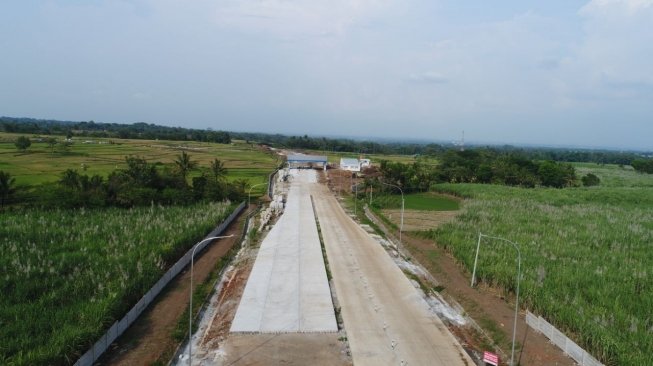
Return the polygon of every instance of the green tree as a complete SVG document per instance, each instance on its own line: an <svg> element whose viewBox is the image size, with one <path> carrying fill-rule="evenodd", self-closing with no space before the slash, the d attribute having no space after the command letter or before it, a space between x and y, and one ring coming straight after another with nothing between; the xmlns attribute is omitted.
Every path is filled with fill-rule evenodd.
<svg viewBox="0 0 653 366"><path fill-rule="evenodd" d="M631 164L636 171L643 173L653 174L653 159L646 160L644 159L635 159L637 160L633 160Z"/></svg>
<svg viewBox="0 0 653 366"><path fill-rule="evenodd" d="M71 169L67 169L67 170L63 172L61 178L58 182L63 186L72 189L77 189L81 188L81 181L79 173L75 170Z"/></svg>
<svg viewBox="0 0 653 366"><path fill-rule="evenodd" d="M17 149L23 152L25 151L31 146L31 142L29 138L24 136L20 136L15 140L15 145Z"/></svg>
<svg viewBox="0 0 653 366"><path fill-rule="evenodd" d="M57 141L55 138L51 137L50 137L45 140L45 141L50 149L52 154L54 153L54 148L57 143Z"/></svg>
<svg viewBox="0 0 653 366"><path fill-rule="evenodd" d="M211 171L216 182L224 178L227 174L227 170L223 162L216 158L211 163Z"/></svg>
<svg viewBox="0 0 653 366"><path fill-rule="evenodd" d="M58 144L58 148L61 153L66 153L70 152L70 149L72 145L72 142L68 141L64 141L63 143Z"/></svg>
<svg viewBox="0 0 653 366"><path fill-rule="evenodd" d="M576 180L575 169L569 164L557 163L553 161L545 161L540 163L538 170L538 174L541 180L542 185L559 188L573 186L576 184Z"/></svg>
<svg viewBox="0 0 653 366"><path fill-rule="evenodd" d="M15 191L14 185L15 179L7 172L0 170L0 208L4 208L4 204L8 201Z"/></svg>
<svg viewBox="0 0 653 366"><path fill-rule="evenodd" d="M250 181L243 179L237 179L232 183L227 185L228 191L227 197L232 201L237 201L246 197L246 191L250 186Z"/></svg>
<svg viewBox="0 0 653 366"><path fill-rule="evenodd" d="M121 172L125 175L134 183L138 186L143 187L155 188L159 187L161 179L154 165L147 162L144 158L136 156L127 156L125 160L127 164L127 169ZM120 181L116 178L113 178L114 181Z"/></svg>
<svg viewBox="0 0 653 366"><path fill-rule="evenodd" d="M581 179L583 186L596 186L600 184L600 180L599 177L592 173L588 173L588 174L582 177Z"/></svg>
<svg viewBox="0 0 653 366"><path fill-rule="evenodd" d="M197 162L191 160L190 156L184 150L180 155L178 155L174 162L176 166L179 173L186 183L187 174L197 166Z"/></svg>

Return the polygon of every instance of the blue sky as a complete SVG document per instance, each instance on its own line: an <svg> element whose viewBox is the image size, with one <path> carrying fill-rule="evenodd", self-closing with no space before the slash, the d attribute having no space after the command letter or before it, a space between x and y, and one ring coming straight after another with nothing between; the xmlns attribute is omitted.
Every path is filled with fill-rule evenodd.
<svg viewBox="0 0 653 366"><path fill-rule="evenodd" d="M467 140L491 143L513 143L653 149L653 0L477 1L311 0L182 0L45 1L2 1L0 10L0 115L129 123L138 121L187 127L297 134L457 140L464 129Z"/></svg>

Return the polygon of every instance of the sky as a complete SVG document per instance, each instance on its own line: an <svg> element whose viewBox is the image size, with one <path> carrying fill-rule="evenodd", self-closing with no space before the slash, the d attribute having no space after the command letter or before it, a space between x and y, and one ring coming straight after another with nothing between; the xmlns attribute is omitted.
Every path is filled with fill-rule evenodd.
<svg viewBox="0 0 653 366"><path fill-rule="evenodd" d="M318 136L340 136L447 141L459 140L464 130L466 142L528 144L653 150L653 0L506 0L500 1L468 0L109 0L8 0L0 3L0 115L65 120L127 123L140 122L196 128Z"/></svg>

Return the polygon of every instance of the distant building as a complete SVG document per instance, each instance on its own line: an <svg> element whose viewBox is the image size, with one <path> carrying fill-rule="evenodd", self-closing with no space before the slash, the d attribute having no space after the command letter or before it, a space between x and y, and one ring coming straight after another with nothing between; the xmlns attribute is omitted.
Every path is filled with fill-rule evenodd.
<svg viewBox="0 0 653 366"><path fill-rule="evenodd" d="M327 167L327 158L328 157L324 156L297 154L292 155L288 155L287 160L288 166L291 168L314 168L316 165L320 167L320 164L325 171Z"/></svg>
<svg viewBox="0 0 653 366"><path fill-rule="evenodd" d="M361 168L361 164L359 160L357 159L345 158L341 158L340 163L340 169L355 172L360 172Z"/></svg>
<svg viewBox="0 0 653 366"><path fill-rule="evenodd" d="M359 159L361 169L362 168L366 168L371 166L371 162L370 159Z"/></svg>

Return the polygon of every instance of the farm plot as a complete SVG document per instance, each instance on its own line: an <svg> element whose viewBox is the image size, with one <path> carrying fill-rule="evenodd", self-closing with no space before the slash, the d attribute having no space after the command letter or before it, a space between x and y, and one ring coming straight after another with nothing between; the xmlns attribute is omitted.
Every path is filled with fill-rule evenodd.
<svg viewBox="0 0 653 366"><path fill-rule="evenodd" d="M596 175L601 179L600 186L607 187L653 187L653 176L648 174L643 174L636 171L630 166L621 166L610 164L601 165L592 163L575 163L574 165L579 176L591 173Z"/></svg>
<svg viewBox="0 0 653 366"><path fill-rule="evenodd" d="M455 216L459 207L459 200L447 196L434 193L418 193L405 195L404 225L403 227L404 231L420 231L435 228L444 223L451 221ZM392 224L395 228L399 228L401 221L401 196L384 194L374 198L372 207Z"/></svg>
<svg viewBox="0 0 653 366"><path fill-rule="evenodd" d="M653 238L653 191L649 187L606 188L599 187L568 189L527 189L499 186L464 184L443 184L434 187L439 191L471 198L464 202L461 214L452 222L423 234L447 249L471 272L478 232L507 238L520 244L522 255L522 285L523 307L536 311L605 363L612 365L641 365L653 363L653 255L650 249ZM511 292L515 289L515 254L513 248L499 243L483 244L477 270L478 277L484 282L502 287Z"/></svg>
<svg viewBox="0 0 653 366"><path fill-rule="evenodd" d="M408 210L431 211L454 211L459 209L459 200L451 197L430 192L425 193L405 194L405 209ZM383 194L373 198L373 206L377 208L386 209L401 209L401 196L396 194L394 195Z"/></svg>
<svg viewBox="0 0 653 366"><path fill-rule="evenodd" d="M75 138L67 151L62 153L56 146L52 148L44 142L34 142L26 153L17 152L13 142L20 135L4 133L0 133L0 168L15 177L18 184L37 184L59 180L62 172L68 169L75 169L87 175L97 174L106 177L112 170L126 168L125 157L131 155L144 157L148 162L157 164L160 169L173 168L173 161L182 151L186 151L200 167L190 173L191 177L200 175L202 171L207 172L210 162L217 158L223 162L228 171L227 180L247 179L253 184L266 181L268 175L277 164L273 156L257 149L253 146L241 141L235 141L231 144L204 143L185 141L137 140L121 139L95 139ZM55 136L60 142L65 137ZM254 189L254 193L263 191Z"/></svg>
<svg viewBox="0 0 653 366"><path fill-rule="evenodd" d="M227 216L232 207L228 204L206 203L185 207L169 207L153 206L126 210L120 209L52 211L47 212L34 210L1 213L3 223L0 227L0 313L0 363L16 365L46 364L51 365L72 364L104 331L145 293L177 258Z"/></svg>
<svg viewBox="0 0 653 366"><path fill-rule="evenodd" d="M457 213L456 211L433 211L411 210L405 210L404 214L403 231L414 231L429 230L451 221ZM392 224L398 228L400 226L401 210L386 210L381 211L385 218L387 218Z"/></svg>

